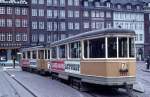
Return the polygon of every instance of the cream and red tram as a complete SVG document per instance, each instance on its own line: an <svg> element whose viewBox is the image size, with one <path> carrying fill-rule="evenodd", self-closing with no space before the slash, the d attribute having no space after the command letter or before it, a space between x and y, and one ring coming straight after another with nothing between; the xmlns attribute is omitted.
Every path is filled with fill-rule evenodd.
<svg viewBox="0 0 150 97"><path fill-rule="evenodd" d="M133 85L135 81L136 67L135 50L135 46L134 42L135 32L131 30L121 29L103 29L105 30L100 30L92 31L80 34L49 44L50 48L51 56L50 61L48 65L49 66L49 70L52 74L52 76L54 75L58 77L66 80L70 80L77 79L83 82L102 85L115 86Z"/></svg>
<svg viewBox="0 0 150 97"><path fill-rule="evenodd" d="M50 50L49 50L46 48L42 46L36 46L34 47L30 47L21 49L22 56L21 61L21 66L23 70L27 70L34 71L32 70L41 71L43 73L48 71L48 64L50 57Z"/></svg>

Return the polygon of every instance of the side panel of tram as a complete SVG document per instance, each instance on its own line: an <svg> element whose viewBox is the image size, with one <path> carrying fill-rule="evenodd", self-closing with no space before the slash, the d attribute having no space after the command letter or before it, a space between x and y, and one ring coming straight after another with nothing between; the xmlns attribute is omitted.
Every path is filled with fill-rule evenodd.
<svg viewBox="0 0 150 97"><path fill-rule="evenodd" d="M134 37L132 36L126 36L118 37L112 36L114 37L103 37L99 38L80 41L69 43L57 46L55 46L51 48L52 58L50 62L50 72L53 73L57 73L59 78L60 77L69 80L69 78L77 78L81 79L81 81L90 83L106 85L116 85L133 84L135 81L136 66L135 57L135 51Z"/></svg>
<svg viewBox="0 0 150 97"><path fill-rule="evenodd" d="M40 48L36 47L38 48L26 48L22 50L22 55L21 66L23 70L34 70L46 72L48 71L48 64L50 56L50 50L44 48Z"/></svg>

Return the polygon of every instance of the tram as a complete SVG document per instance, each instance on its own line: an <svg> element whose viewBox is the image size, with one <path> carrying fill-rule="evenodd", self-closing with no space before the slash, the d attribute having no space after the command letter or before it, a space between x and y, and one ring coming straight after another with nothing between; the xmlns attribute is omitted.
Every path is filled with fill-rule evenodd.
<svg viewBox="0 0 150 97"><path fill-rule="evenodd" d="M73 82L75 81L93 84L121 87L125 87L127 86L131 88L135 82L136 70L135 46L135 32L131 30L123 29L102 29L104 30L99 30L91 31L79 34L62 40L47 44L48 46L47 48L39 47L25 48L22 53L23 53L23 58L22 63L29 64L27 65L22 65L23 69L25 67L30 67L34 66L39 70L48 70L51 74L52 78L56 77L59 78ZM28 58L32 59L33 57L35 60L35 57L38 58L36 62L37 65L32 65L33 62L29 62ZM30 53L31 55L33 56L29 57ZM38 57L43 57L41 58L43 59L39 58ZM31 52L35 52L33 53L31 54Z"/></svg>
<svg viewBox="0 0 150 97"><path fill-rule="evenodd" d="M51 51L51 56L49 70L52 74L56 76L64 79L73 81L74 80L78 80L82 82L90 83L95 84L113 86L123 86L127 85L132 87L132 86L135 81L136 67L135 48L135 44L134 40L135 36L135 32L130 30L122 29L103 29L105 30L100 30L92 31L76 35L66 39L62 40L49 44Z"/></svg>
<svg viewBox="0 0 150 97"><path fill-rule="evenodd" d="M21 64L22 70L39 71L42 73L48 72L48 65L47 67L50 57L50 50L49 50L46 48L42 46L34 46L36 47L23 48L21 51L22 55L21 58L22 56L20 63L21 61Z"/></svg>

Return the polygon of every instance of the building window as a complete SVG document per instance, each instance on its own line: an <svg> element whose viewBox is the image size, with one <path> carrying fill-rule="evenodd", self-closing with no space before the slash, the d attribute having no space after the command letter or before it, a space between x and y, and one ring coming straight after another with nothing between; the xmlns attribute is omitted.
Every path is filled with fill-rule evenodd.
<svg viewBox="0 0 150 97"><path fill-rule="evenodd" d="M21 41L21 35L20 34L16 34L16 41Z"/></svg>
<svg viewBox="0 0 150 97"><path fill-rule="evenodd" d="M5 7L0 7L0 14L5 14Z"/></svg>
<svg viewBox="0 0 150 97"><path fill-rule="evenodd" d="M65 31L66 29L66 27L65 22L60 22L60 29L61 31Z"/></svg>
<svg viewBox="0 0 150 97"><path fill-rule="evenodd" d="M73 0L68 0L68 5L71 6L73 5Z"/></svg>
<svg viewBox="0 0 150 97"><path fill-rule="evenodd" d="M5 19L0 19L0 27L5 27Z"/></svg>
<svg viewBox="0 0 150 97"><path fill-rule="evenodd" d="M65 18L65 10L60 10L60 18Z"/></svg>
<svg viewBox="0 0 150 97"><path fill-rule="evenodd" d="M121 9L121 5L119 3L117 6L117 9Z"/></svg>
<svg viewBox="0 0 150 97"><path fill-rule="evenodd" d="M39 29L44 29L44 22L39 22Z"/></svg>
<svg viewBox="0 0 150 97"><path fill-rule="evenodd" d="M78 30L80 29L80 27L79 23L75 23L75 29Z"/></svg>
<svg viewBox="0 0 150 97"><path fill-rule="evenodd" d="M47 18L52 18L52 10L47 10Z"/></svg>
<svg viewBox="0 0 150 97"><path fill-rule="evenodd" d="M95 2L95 7L100 7L100 2Z"/></svg>
<svg viewBox="0 0 150 97"><path fill-rule="evenodd" d="M15 13L16 15L20 15L20 8L18 7L16 8L15 9Z"/></svg>
<svg viewBox="0 0 150 97"><path fill-rule="evenodd" d="M51 22L47 22L47 31L52 31L53 29L53 23Z"/></svg>
<svg viewBox="0 0 150 97"><path fill-rule="evenodd" d="M12 34L8 33L10 34L7 34L7 41L12 41Z"/></svg>
<svg viewBox="0 0 150 97"><path fill-rule="evenodd" d="M126 6L129 11L131 9L131 5L128 5Z"/></svg>
<svg viewBox="0 0 150 97"><path fill-rule="evenodd" d="M36 42L37 40L37 34L32 34L32 42Z"/></svg>
<svg viewBox="0 0 150 97"><path fill-rule="evenodd" d="M22 8L22 15L27 15L27 8Z"/></svg>
<svg viewBox="0 0 150 97"><path fill-rule="evenodd" d="M111 22L106 22L106 28L111 28Z"/></svg>
<svg viewBox="0 0 150 97"><path fill-rule="evenodd" d="M54 31L56 31L58 30L58 22L54 22L54 27L53 25Z"/></svg>
<svg viewBox="0 0 150 97"><path fill-rule="evenodd" d="M27 34L23 34L22 37L22 41L27 41Z"/></svg>
<svg viewBox="0 0 150 97"><path fill-rule="evenodd" d="M68 12L68 17L73 17L73 12L74 11L70 10Z"/></svg>
<svg viewBox="0 0 150 97"><path fill-rule="evenodd" d="M32 22L32 29L37 29L37 22Z"/></svg>
<svg viewBox="0 0 150 97"><path fill-rule="evenodd" d="M110 8L111 6L110 2L108 2L107 1L106 6Z"/></svg>
<svg viewBox="0 0 150 97"><path fill-rule="evenodd" d="M56 6L58 5L58 0L53 0L53 5Z"/></svg>
<svg viewBox="0 0 150 97"><path fill-rule="evenodd" d="M89 28L89 22L84 22L84 27L85 29Z"/></svg>
<svg viewBox="0 0 150 97"><path fill-rule="evenodd" d="M54 18L58 18L58 10L54 10L53 12Z"/></svg>
<svg viewBox="0 0 150 97"><path fill-rule="evenodd" d="M6 34L2 33L0 35L0 41L5 41L5 35Z"/></svg>
<svg viewBox="0 0 150 97"><path fill-rule="evenodd" d="M39 42L44 42L44 34L40 34L39 37Z"/></svg>
<svg viewBox="0 0 150 97"><path fill-rule="evenodd" d="M111 12L106 12L106 16L107 18L111 18Z"/></svg>
<svg viewBox="0 0 150 97"><path fill-rule="evenodd" d="M60 6L65 6L65 0L60 0Z"/></svg>
<svg viewBox="0 0 150 97"><path fill-rule="evenodd" d="M39 4L44 4L44 0L39 0Z"/></svg>
<svg viewBox="0 0 150 97"><path fill-rule="evenodd" d="M12 19L7 19L7 27L12 27Z"/></svg>
<svg viewBox="0 0 150 97"><path fill-rule="evenodd" d="M29 27L27 26L28 24L27 20L23 19L25 20L22 20L22 27Z"/></svg>
<svg viewBox="0 0 150 97"><path fill-rule="evenodd" d="M12 14L12 7L7 7L7 14Z"/></svg>
<svg viewBox="0 0 150 97"><path fill-rule="evenodd" d="M20 27L21 26L20 21L20 19L16 19L15 24L16 27Z"/></svg>
<svg viewBox="0 0 150 97"><path fill-rule="evenodd" d="M74 4L75 6L79 6L80 1L78 0L74 0Z"/></svg>
<svg viewBox="0 0 150 97"><path fill-rule="evenodd" d="M79 11L75 11L74 14L76 18L79 17L80 13L79 15Z"/></svg>
<svg viewBox="0 0 150 97"><path fill-rule="evenodd" d="M95 11L91 11L91 17L96 17L96 15Z"/></svg>
<svg viewBox="0 0 150 97"><path fill-rule="evenodd" d="M88 1L84 1L84 7L88 7L89 6Z"/></svg>
<svg viewBox="0 0 150 97"><path fill-rule="evenodd" d="M89 17L89 12L88 11L84 11L83 14L84 17Z"/></svg>
<svg viewBox="0 0 150 97"><path fill-rule="evenodd" d="M52 6L52 0L47 0L47 6Z"/></svg>
<svg viewBox="0 0 150 97"><path fill-rule="evenodd" d="M47 42L51 42L51 35L47 35Z"/></svg>
<svg viewBox="0 0 150 97"><path fill-rule="evenodd" d="M68 24L68 29L72 30L74 27L73 28L73 24L74 23L70 22Z"/></svg>
<svg viewBox="0 0 150 97"><path fill-rule="evenodd" d="M104 17L104 12L102 10L100 13L100 17L104 18L102 17Z"/></svg>
<svg viewBox="0 0 150 97"><path fill-rule="evenodd" d="M140 40L141 42L143 39L143 34L139 34Z"/></svg>
<svg viewBox="0 0 150 97"><path fill-rule="evenodd" d="M44 16L44 10L43 9L39 9L39 16Z"/></svg>
<svg viewBox="0 0 150 97"><path fill-rule="evenodd" d="M32 16L37 16L37 9L32 9Z"/></svg>
<svg viewBox="0 0 150 97"><path fill-rule="evenodd" d="M37 0L31 0L32 2L32 4L37 4Z"/></svg>

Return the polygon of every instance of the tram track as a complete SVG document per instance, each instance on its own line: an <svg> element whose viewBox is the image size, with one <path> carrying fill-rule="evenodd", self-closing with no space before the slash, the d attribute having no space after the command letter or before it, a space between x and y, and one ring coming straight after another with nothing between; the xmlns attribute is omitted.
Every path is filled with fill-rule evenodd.
<svg viewBox="0 0 150 97"><path fill-rule="evenodd" d="M7 82L12 89L13 89L14 93L17 97L22 97L20 95L15 88L11 83L6 77L5 75L2 75L5 80L6 82L7 80Z"/></svg>
<svg viewBox="0 0 150 97"><path fill-rule="evenodd" d="M14 76L13 78L11 74L9 74L6 70L5 73L9 76L16 82L21 86L34 97L39 97L29 89L19 81L14 78ZM20 96L17 97L21 97L17 91L12 84L8 81L6 77L5 77L8 82L9 82L10 86L14 89L16 94Z"/></svg>

